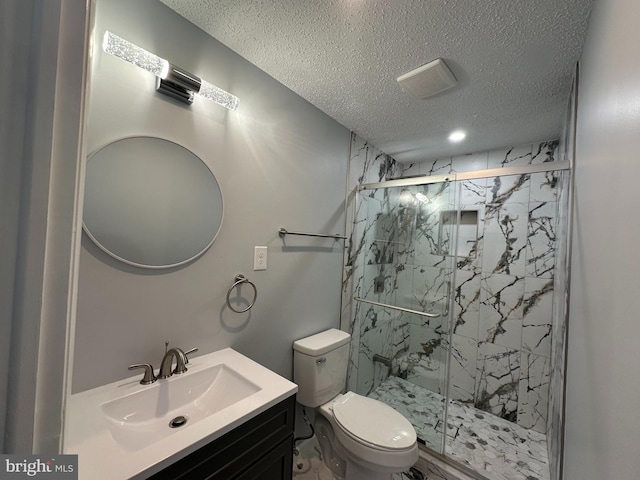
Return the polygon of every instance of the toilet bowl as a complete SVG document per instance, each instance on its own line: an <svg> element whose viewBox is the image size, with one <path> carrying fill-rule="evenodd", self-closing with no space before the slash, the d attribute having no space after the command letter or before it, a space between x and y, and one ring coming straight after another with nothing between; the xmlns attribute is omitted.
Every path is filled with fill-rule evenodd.
<svg viewBox="0 0 640 480"><path fill-rule="evenodd" d="M329 421L336 439L344 449L345 456L350 460L370 469L389 474L400 471L407 470L417 461L418 453L416 432L408 420L398 412L382 402L350 392L348 392L319 407L319 411L323 417Z"/></svg>
<svg viewBox="0 0 640 480"><path fill-rule="evenodd" d="M411 423L401 414L382 402L351 392L342 393L346 382L346 373L348 361L349 335L336 329L332 329L294 342L294 380L298 385L298 403L315 409L315 429L321 449L324 463L332 472L336 479L355 480L390 480L393 474L407 470L418 460L417 435Z"/></svg>

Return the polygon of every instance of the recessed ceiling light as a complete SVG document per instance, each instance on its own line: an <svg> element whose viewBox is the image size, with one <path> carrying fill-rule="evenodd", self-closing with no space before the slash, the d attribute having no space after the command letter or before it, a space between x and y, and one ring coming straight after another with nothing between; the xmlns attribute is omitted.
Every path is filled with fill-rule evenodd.
<svg viewBox="0 0 640 480"><path fill-rule="evenodd" d="M461 130L458 130L451 133L448 138L450 142L452 142L456 143L461 141L465 139L466 137L466 132L465 132Z"/></svg>

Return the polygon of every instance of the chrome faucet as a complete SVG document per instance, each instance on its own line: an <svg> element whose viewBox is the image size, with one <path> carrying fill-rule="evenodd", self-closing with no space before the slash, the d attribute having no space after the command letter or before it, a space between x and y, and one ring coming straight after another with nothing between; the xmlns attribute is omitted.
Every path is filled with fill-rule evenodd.
<svg viewBox="0 0 640 480"><path fill-rule="evenodd" d="M166 352L162 360L159 372L156 379L165 379L169 377L173 374L181 374L187 371L188 358L187 355L195 352L199 349L195 348L184 352L179 348L173 347ZM174 357L176 361L176 365L175 369L172 369Z"/></svg>
<svg viewBox="0 0 640 480"><path fill-rule="evenodd" d="M127 368L130 370L141 368L145 370L144 375L140 383L146 385L153 383L158 379L165 379L169 377L173 374L181 374L187 372L187 367L186 366L189 362L187 355L198 351L198 348L194 348L184 352L179 348L175 347L168 350L167 349L169 342L165 342L165 354L162 360L160 369L158 375L155 377L153 367L149 364L137 364L131 365ZM172 369L174 357L176 361L176 365L175 369Z"/></svg>

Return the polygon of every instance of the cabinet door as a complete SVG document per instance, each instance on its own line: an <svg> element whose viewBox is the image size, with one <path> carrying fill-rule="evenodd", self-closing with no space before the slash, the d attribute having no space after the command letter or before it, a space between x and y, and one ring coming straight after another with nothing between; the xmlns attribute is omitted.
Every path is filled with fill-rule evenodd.
<svg viewBox="0 0 640 480"><path fill-rule="evenodd" d="M293 436L282 442L246 471L236 478L236 480L291 480L293 469Z"/></svg>

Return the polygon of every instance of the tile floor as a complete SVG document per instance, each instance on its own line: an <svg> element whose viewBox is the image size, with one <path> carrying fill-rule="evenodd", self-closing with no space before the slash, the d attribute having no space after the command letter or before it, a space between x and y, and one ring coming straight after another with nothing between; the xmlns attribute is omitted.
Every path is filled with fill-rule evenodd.
<svg viewBox="0 0 640 480"><path fill-rule="evenodd" d="M321 460L319 447L314 437L300 445L300 450L298 455L294 456L293 475L293 480L336 480L329 469ZM394 475L393 480L427 480L426 477L416 470L414 469L408 472Z"/></svg>

